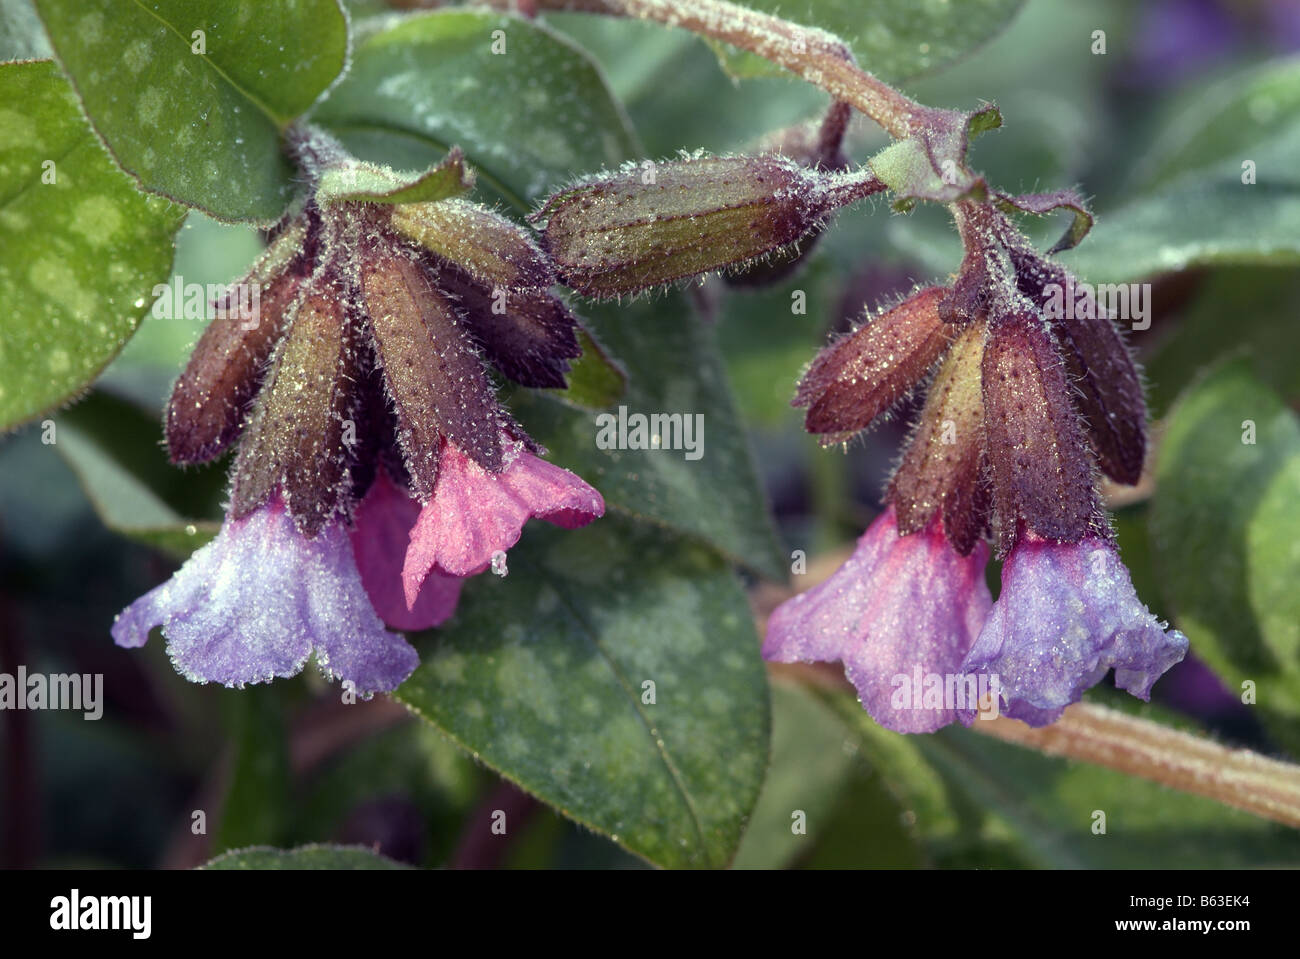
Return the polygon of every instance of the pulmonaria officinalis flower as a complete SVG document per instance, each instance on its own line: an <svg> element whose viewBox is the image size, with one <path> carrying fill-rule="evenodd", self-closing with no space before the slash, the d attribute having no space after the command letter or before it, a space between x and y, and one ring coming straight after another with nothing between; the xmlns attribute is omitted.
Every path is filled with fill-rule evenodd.
<svg viewBox="0 0 1300 959"><path fill-rule="evenodd" d="M1097 309L1076 311L1067 319L1043 308L1068 273L1035 253L998 210L968 201L957 206L968 255L953 286L922 288L826 348L806 370L794 402L807 410L806 427L830 443L842 441L872 424L928 378L925 404L886 492L887 509L864 534L852 558L826 582L782 604L769 620L763 655L774 661L842 661L866 708L880 724L902 732L933 731L953 721L969 724L982 706L974 690L995 690L995 710L1035 725L1047 724L1114 668L1117 686L1146 699L1155 680L1184 656L1188 644L1182 633L1166 629L1139 600L1116 548L1097 493L1096 470L1122 483L1137 483L1145 454L1145 405L1136 366L1109 316ZM991 543L1004 559L1000 594L994 603L983 581ZM911 689L913 675L927 677L925 692Z"/></svg>
<svg viewBox="0 0 1300 959"><path fill-rule="evenodd" d="M112 628L119 646L141 646L154 626L161 626L175 666L190 680L240 686L298 673L312 653L325 674L350 682L362 695L393 689L416 667L416 651L390 628L413 630L438 625L453 613L463 578L477 573L517 541L524 523L535 516L572 529L604 514L601 495L576 476L540 458L541 451L498 403L484 361L523 386L563 387L570 360L579 355L575 316L551 291L553 268L527 232L496 213L460 198L473 182L458 153L414 182L349 159L324 135L304 131L294 144L314 189L243 282L259 285L262 314L256 321L220 316L207 328L168 402L165 430L170 458L179 465L212 460L237 441L228 514L216 539L197 551L173 578L125 609Z"/></svg>

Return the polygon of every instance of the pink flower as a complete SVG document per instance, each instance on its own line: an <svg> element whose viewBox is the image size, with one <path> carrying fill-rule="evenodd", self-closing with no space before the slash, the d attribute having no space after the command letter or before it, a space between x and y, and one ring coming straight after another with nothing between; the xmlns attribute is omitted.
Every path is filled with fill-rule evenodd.
<svg viewBox="0 0 1300 959"><path fill-rule="evenodd" d="M435 573L427 578L409 606L402 584L402 565L409 546L409 538L420 512L419 503L381 471L357 508L350 537L362 581L378 614L391 627L404 630L421 630L440 625L454 613L463 581L460 577Z"/></svg>
<svg viewBox="0 0 1300 959"><path fill-rule="evenodd" d="M983 573L990 551L981 542L964 558L947 541L938 523L919 533L900 537L892 506L864 532L852 557L825 582L781 604L769 619L762 655L771 662L841 661L863 705L879 724L900 732L932 732L963 716L955 706L925 698L926 678L937 676L943 679L963 676L962 664L992 604ZM916 675L922 676L922 688L916 688Z"/></svg>
<svg viewBox="0 0 1300 959"><path fill-rule="evenodd" d="M412 606L432 575L463 577L478 574L488 568L495 554L508 550L519 540L524 524L531 518L542 519L567 529L577 528L604 514L604 501L598 492L575 475L536 456L523 443L502 434L506 465L499 473L488 472L449 442L443 444L434 493L420 512L411 533L403 571L406 600Z"/></svg>

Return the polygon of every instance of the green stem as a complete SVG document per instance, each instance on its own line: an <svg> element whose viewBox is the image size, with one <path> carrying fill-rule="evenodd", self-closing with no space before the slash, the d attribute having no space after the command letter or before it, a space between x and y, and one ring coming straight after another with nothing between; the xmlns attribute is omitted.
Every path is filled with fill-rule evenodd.
<svg viewBox="0 0 1300 959"><path fill-rule="evenodd" d="M537 0L536 9L582 12L648 20L683 29L746 50L788 70L831 94L837 100L850 103L897 139L914 135L931 112L856 65L851 51L843 41L828 32L797 24L723 0ZM512 0L483 0L486 6L502 10L512 10Z"/></svg>

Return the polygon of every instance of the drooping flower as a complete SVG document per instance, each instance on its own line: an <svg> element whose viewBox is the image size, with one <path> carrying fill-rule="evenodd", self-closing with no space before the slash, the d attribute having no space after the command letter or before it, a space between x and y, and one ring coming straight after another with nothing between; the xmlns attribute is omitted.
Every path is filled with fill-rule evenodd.
<svg viewBox="0 0 1300 959"><path fill-rule="evenodd" d="M941 709L904 717L883 708L881 678L908 662L934 663L957 692L982 679L998 691L1002 711L1038 726L1051 721L1114 668L1118 685L1145 700L1156 678L1185 655L1187 638L1162 626L1137 598L1118 553L1097 492L1097 469L1119 482L1137 483L1145 454L1145 405L1137 369L1110 317L1085 295L1074 310L1052 309L1066 287L1074 297L1074 277L1035 252L994 207L964 201L957 216L968 251L953 286L923 288L827 347L804 374L793 402L807 409L806 428L830 443L842 441L871 425L927 380L926 402L885 495L888 510L864 536L854 557L825 584L780 606L770 619L765 655L778 661L841 659L867 710L882 724L901 731L925 731L954 720L969 722L978 707L945 700ZM951 597L969 589L970 568L984 566L988 541L1004 559L1000 599L972 622L953 617ZM1081 207L1073 197L1030 197L1009 204L1036 212L1055 206ZM887 563L875 557L921 557L929 561ZM924 576L924 585L895 582Z"/></svg>
<svg viewBox="0 0 1300 959"><path fill-rule="evenodd" d="M901 732L931 732L959 718L968 723L965 713L967 688L963 679L960 706L926 694L949 677L963 675L963 663L992 603L983 575L989 550L982 542L963 557L948 544L937 522L925 531L900 537L893 507L876 519L860 539L852 557L826 581L782 604L769 619L762 655L773 662L841 662L865 709L883 726ZM969 706L978 710L978 701L972 694Z"/></svg>
<svg viewBox="0 0 1300 959"><path fill-rule="evenodd" d="M1189 645L1184 634L1167 630L1137 597L1129 575L1111 541L1090 535L1075 543L1058 543L1030 534L1022 537L1007 557L1002 570L1002 589L962 667L963 671L998 675L1003 697L1002 713L1037 726L1055 722L1065 708L1114 668L1116 687L1148 700L1152 686L1163 673L1182 659Z"/></svg>
<svg viewBox="0 0 1300 959"><path fill-rule="evenodd" d="M313 652L322 670L332 677L348 680L362 693L391 690L415 669L418 659L414 649L400 636L386 630L362 582L347 531L340 525L327 525L312 539L299 533L282 499L278 496L243 517L227 519L215 540L197 550L171 579L132 604L116 620L111 631L118 646L142 647L154 626L162 626L172 663L188 680L240 687L298 673Z"/></svg>
<svg viewBox="0 0 1300 959"><path fill-rule="evenodd" d="M142 646L153 626L161 626L176 667L190 679L239 686L297 673L312 653L326 674L352 683L362 695L393 689L416 667L416 652L391 628L417 630L443 623L455 609L462 580L487 564L452 561L459 529L462 552L507 550L532 515L575 528L604 513L601 497L576 476L539 458L542 451L499 404L484 361L524 386L563 387L570 360L580 354L576 316L549 290L555 278L548 260L526 230L460 196L473 181L457 153L415 181L347 159L330 139L313 131L294 144L314 188L243 282L257 288L259 315L221 314L209 325L172 392L164 424L169 453L175 464L206 462L236 443L228 515L216 540L196 552L174 577L123 611L112 632L120 646ZM415 582L403 568L417 565L432 557Z"/></svg>
<svg viewBox="0 0 1300 959"><path fill-rule="evenodd" d="M438 478L433 493L412 527L403 575L407 598L418 596L433 576L469 577L486 569L496 554L505 552L519 540L523 524L536 517L568 529L576 528L603 514L605 504L599 493L573 475L533 454L524 443L503 435L503 445L507 450L501 470L495 473L485 469L449 442L444 445Z"/></svg>

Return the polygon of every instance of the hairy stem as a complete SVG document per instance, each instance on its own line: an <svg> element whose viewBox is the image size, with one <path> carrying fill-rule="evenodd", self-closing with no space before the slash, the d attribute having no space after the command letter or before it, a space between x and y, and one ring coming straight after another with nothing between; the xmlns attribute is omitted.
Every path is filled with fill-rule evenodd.
<svg viewBox="0 0 1300 959"><path fill-rule="evenodd" d="M1051 755L1062 756L1094 763L1189 793L1197 794L1274 821L1300 828L1300 766L1270 759L1248 750L1228 748L1203 738L1091 704L1081 703L1068 707L1061 719L1052 725L1036 729L1006 718L973 723L974 730Z"/></svg>
<svg viewBox="0 0 1300 959"><path fill-rule="evenodd" d="M841 40L828 32L796 24L722 0L535 0L538 10L574 11L649 20L680 28L746 50L786 69L860 110L897 139L915 134L930 111L856 65L852 53ZM482 0L486 6L503 10L513 9L512 0Z"/></svg>

